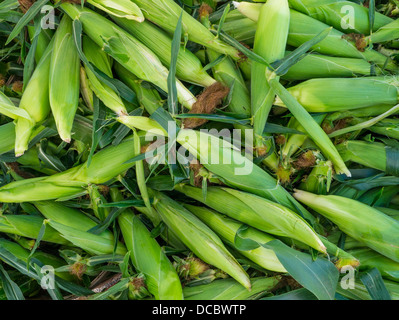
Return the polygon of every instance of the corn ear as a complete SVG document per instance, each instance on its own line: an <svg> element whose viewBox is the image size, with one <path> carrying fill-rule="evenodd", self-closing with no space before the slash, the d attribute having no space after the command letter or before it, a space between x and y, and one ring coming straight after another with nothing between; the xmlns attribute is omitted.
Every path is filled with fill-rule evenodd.
<svg viewBox="0 0 399 320"><path fill-rule="evenodd" d="M383 143L360 141L349 140L337 146L339 152L345 162L349 161L353 162L358 163L367 167L377 169L385 172L387 169L387 154L386 148Z"/></svg>
<svg viewBox="0 0 399 320"><path fill-rule="evenodd" d="M34 205L40 212L45 218L59 223L78 230L86 232L93 228L98 224L87 215L75 209L66 206L60 203L52 201L44 201L42 202L35 202ZM98 235L104 238L112 240L114 239L113 234L107 230Z"/></svg>
<svg viewBox="0 0 399 320"><path fill-rule="evenodd" d="M187 248L184 245L174 233L171 230L167 229L161 233L161 237L168 243L174 247L178 249L182 249L183 250ZM157 226L163 221L157 211L153 208L149 209L145 207L134 207L137 211L145 215L151 221L154 226ZM114 202L123 201L122 193L116 188L111 188L110 190L111 198Z"/></svg>
<svg viewBox="0 0 399 320"><path fill-rule="evenodd" d="M255 278L251 279L252 289L250 292L245 289L232 279L224 279L216 280L208 284L201 285L190 287L185 287L183 290L185 300L247 300L251 300L251 297L258 297L262 294L274 289L278 285L281 280L281 276L276 276L274 277L269 277Z"/></svg>
<svg viewBox="0 0 399 320"><path fill-rule="evenodd" d="M334 28L346 33L357 33L366 35L370 33L369 16L369 9L366 7L351 1L338 1L324 0L320 1L308 0L289 0L290 4L292 8L334 27ZM393 21L393 19L376 11L375 13L373 31L377 31L381 27L386 25ZM353 20L346 18L349 11Z"/></svg>
<svg viewBox="0 0 399 320"><path fill-rule="evenodd" d="M50 226L56 230L60 233L62 237L69 241L76 246L86 251L91 254L98 255L105 255L110 254L125 255L127 252L125 247L122 243L118 242L115 249L114 240L107 239L97 235L87 232L82 231L59 223L52 220L47 220Z"/></svg>
<svg viewBox="0 0 399 320"><path fill-rule="evenodd" d="M228 108L231 112L248 116L250 115L250 95L249 91L240 71L239 70L229 57L225 57L224 59L212 68L213 73L216 80L222 83L227 86L233 90L230 103ZM210 61L211 62L215 61L221 55L216 52L208 49L207 51L207 55Z"/></svg>
<svg viewBox="0 0 399 320"><path fill-rule="evenodd" d="M50 105L57 127L61 139L68 143L71 143L71 134L74 118L78 107L80 88L80 59L73 38L72 21L66 14L62 19L58 28L54 36L54 49L52 53L50 69L49 91Z"/></svg>
<svg viewBox="0 0 399 320"><path fill-rule="evenodd" d="M397 19L386 25L381 27L378 31L370 35L366 40L367 42L372 43L381 43L388 42L393 40L397 40L399 37L399 22Z"/></svg>
<svg viewBox="0 0 399 320"><path fill-rule="evenodd" d="M290 94L294 96L305 109L310 112L331 112L349 110L360 108L372 107L377 105L394 107L399 102L398 93L399 83L397 77L394 76L390 77L375 77L324 79L315 79L309 80L287 89ZM283 107L284 103L278 98L275 104Z"/></svg>
<svg viewBox="0 0 399 320"><path fill-rule="evenodd" d="M31 202L52 200L67 197L75 196L86 192L85 188L90 184L102 184L113 179L134 166L134 163L125 163L133 158L135 154L133 140L127 139L120 144L103 149L93 156L91 165L89 167L87 162L81 165L52 176L29 179L13 182L0 188L0 202Z"/></svg>
<svg viewBox="0 0 399 320"><path fill-rule="evenodd" d="M157 55L165 66L169 68L171 63L172 43L172 38L166 33L150 22L146 21L140 23L123 19L114 18L117 24L123 28L134 36ZM216 82L204 69L198 58L190 51L181 45L178 55L176 69L176 75L180 80L184 81L205 87L209 86Z"/></svg>
<svg viewBox="0 0 399 320"><path fill-rule="evenodd" d="M94 73L86 65L86 70L85 70L89 80L89 84L91 88L96 95L107 107L113 111L118 115L127 115L127 111L125 106L121 98L115 91L98 79ZM110 58L101 48L88 37L83 37L83 51L88 61L109 77L112 78L112 66Z"/></svg>
<svg viewBox="0 0 399 320"><path fill-rule="evenodd" d="M286 80L307 80L315 78L336 78L353 77L361 75L367 76L371 75L371 69L372 67L370 63L363 59L354 58L334 57L318 54L310 54L290 68L286 74L282 78ZM380 72L379 68L376 72Z"/></svg>
<svg viewBox="0 0 399 320"><path fill-rule="evenodd" d="M317 195L303 191L297 190L294 197L333 222L344 232L355 239L364 243L370 248L399 263L399 244L397 235L399 230L399 223L381 212L369 206L355 200L337 196L323 196Z"/></svg>
<svg viewBox="0 0 399 320"><path fill-rule="evenodd" d="M262 5L259 16L253 51L271 63L284 58L287 42L290 20L290 12L287 0L269 0L266 4ZM267 147L263 139L263 134L266 123L275 98L275 92L271 90L267 79L275 75L268 69L266 65L253 61L251 72L251 99L252 117L255 139L255 146L260 156L266 154L271 145L270 140ZM275 79L279 82L279 76Z"/></svg>
<svg viewBox="0 0 399 320"><path fill-rule="evenodd" d="M87 0L87 2L101 10L113 16L130 20L138 21L139 22L143 22L144 18L143 14L138 6L133 2L129 0L119 0L115 1L109 0Z"/></svg>
<svg viewBox="0 0 399 320"><path fill-rule="evenodd" d="M42 218L34 216L20 215L4 215L0 217L0 231L32 239L36 239L38 237L39 233L44 221ZM50 227L46 225L46 229L42 240L48 242L59 244L69 244L69 242L61 237L61 236L57 231Z"/></svg>
<svg viewBox="0 0 399 320"><path fill-rule="evenodd" d="M130 252L131 261L137 270L145 275L148 289L154 296L156 300L183 300L183 295L180 280L172 264L168 259L162 249L141 221L138 216L134 216L131 212L124 212L117 218L127 247Z"/></svg>
<svg viewBox="0 0 399 320"><path fill-rule="evenodd" d="M53 30L49 29L42 29L39 34L38 37L35 53L35 60L37 64L39 63L44 53L48 48L48 46L50 43L54 33ZM31 42L32 44L35 34L35 29L32 25L27 27Z"/></svg>
<svg viewBox="0 0 399 320"><path fill-rule="evenodd" d="M180 238L182 242L202 260L207 263L213 265L227 273L249 290L251 286L248 276L242 267L225 247L219 237L200 220L179 204L161 193L153 191L155 199L153 204L156 209L167 226Z"/></svg>
<svg viewBox="0 0 399 320"><path fill-rule="evenodd" d="M220 236L225 243L233 247L236 234L243 224L204 207L200 207L189 205L185 205L186 208L194 214ZM285 269L279 261L274 251L263 247L260 247L256 249L247 251L238 250L240 253L256 263L260 266L268 270L285 273ZM250 228L245 231L245 237L253 240L261 244L265 244L275 239L275 238L254 228Z"/></svg>
<svg viewBox="0 0 399 320"><path fill-rule="evenodd" d="M48 46L27 85L22 96L19 107L27 112L30 116L30 120L20 117L16 119L15 126L16 133L15 148L15 153L17 157L21 156L28 148L28 144L36 125L44 121L48 116L50 112L49 89L49 75L52 56L54 45L54 40L52 40Z"/></svg>
<svg viewBox="0 0 399 320"><path fill-rule="evenodd" d="M186 185L178 185L176 189L188 196L234 219L247 224L255 228L274 235L288 237L300 241L321 252L326 252L326 248L318 236L305 220L286 207L252 194L243 192L228 188L216 187L211 187L207 188L206 200L204 199L201 188L196 188Z"/></svg>

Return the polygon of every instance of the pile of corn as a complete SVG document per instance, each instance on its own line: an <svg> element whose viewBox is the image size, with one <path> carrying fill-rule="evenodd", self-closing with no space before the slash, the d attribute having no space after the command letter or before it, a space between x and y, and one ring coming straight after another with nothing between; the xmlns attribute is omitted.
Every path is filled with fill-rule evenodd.
<svg viewBox="0 0 399 320"><path fill-rule="evenodd" d="M254 2L215 0L104 0L68 1L1 0L0 11L0 300L44 299L95 300L158 300L329 299L344 300L399 299L399 18L398 1L267 0Z"/></svg>

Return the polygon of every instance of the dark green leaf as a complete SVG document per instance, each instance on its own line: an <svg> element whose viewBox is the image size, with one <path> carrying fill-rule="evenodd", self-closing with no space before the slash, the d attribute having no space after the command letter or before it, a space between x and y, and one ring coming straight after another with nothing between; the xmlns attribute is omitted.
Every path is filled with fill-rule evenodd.
<svg viewBox="0 0 399 320"><path fill-rule="evenodd" d="M386 287L382 278L381 274L378 269L374 268L369 271L363 274L360 278L373 300L391 300L391 297Z"/></svg>

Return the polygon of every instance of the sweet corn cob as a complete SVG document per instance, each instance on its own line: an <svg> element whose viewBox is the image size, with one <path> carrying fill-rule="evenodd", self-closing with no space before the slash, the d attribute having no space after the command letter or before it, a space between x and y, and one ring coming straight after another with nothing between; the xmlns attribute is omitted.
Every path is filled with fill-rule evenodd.
<svg viewBox="0 0 399 320"><path fill-rule="evenodd" d="M252 287L251 291L246 290L232 279L226 279L216 280L209 284L190 287L185 287L183 290L185 300L251 300L251 297L256 297L263 292L271 290L277 286L281 279L278 275L274 277L266 278L255 278L251 279Z"/></svg>
<svg viewBox="0 0 399 320"><path fill-rule="evenodd" d="M49 75L52 55L54 47L54 40L52 40L45 51L31 78L24 91L19 107L27 111L30 116L31 120L20 117L16 119L15 126L16 135L15 144L15 153L17 157L21 156L28 148L28 144L36 125L44 121L50 113L49 88Z"/></svg>
<svg viewBox="0 0 399 320"><path fill-rule="evenodd" d="M346 33L351 33L353 32L366 35L370 33L369 16L369 11L366 7L350 1L336 1L324 0L316 2L312 0L289 0L290 4L292 8L308 15ZM392 18L375 11L375 18L373 27L373 31L376 31L380 28L392 22ZM345 19L349 13L353 19ZM351 24L353 20L353 25Z"/></svg>
<svg viewBox="0 0 399 320"><path fill-rule="evenodd" d="M87 0L87 2L112 16L140 22L144 22L144 16L140 9L134 2L127 0L109 1L111 0Z"/></svg>
<svg viewBox="0 0 399 320"><path fill-rule="evenodd" d="M368 247L399 263L399 245L397 235L399 228L399 223L395 220L375 209L358 201L338 196L325 196L317 195L303 191L297 190L294 196L300 201L319 213L332 221L344 232L355 239L365 243Z"/></svg>
<svg viewBox="0 0 399 320"><path fill-rule="evenodd" d="M382 54L369 48L361 51L351 42L345 39L345 34L335 29L333 29L327 37L312 48L317 52L333 56L355 58L361 58L367 61L372 61L382 68L384 66L387 70L396 71L398 69L397 65L390 59ZM291 17L290 22L290 29L288 39L288 44L292 46L297 47L310 40L330 26L311 17L301 13L295 10L291 9L290 12ZM246 16L256 22L258 21L262 4L258 4L245 2L240 2L235 5L239 11Z"/></svg>
<svg viewBox="0 0 399 320"><path fill-rule="evenodd" d="M112 57L140 79L150 82L158 86L163 90L167 92L167 80L169 72L167 68L163 66L158 57L150 50L128 33L104 17L89 9L78 6L68 3L63 3L61 6L72 19L77 19L82 23L84 31L92 40ZM176 83L179 100L181 104L190 109L196 100L192 93L178 80Z"/></svg>
<svg viewBox="0 0 399 320"><path fill-rule="evenodd" d="M117 218L127 247L129 249L132 262L136 269L144 274L146 278L146 283L150 292L154 295L155 299L168 300L182 300L183 296L181 284L178 276L170 261L168 259L162 249L141 221L138 216L134 216L131 212L124 212Z"/></svg>
<svg viewBox="0 0 399 320"><path fill-rule="evenodd" d="M217 187L211 187L207 188L206 200L204 199L201 188L196 188L186 185L179 185L175 188L187 196L195 199L228 216L263 231L274 235L292 238L304 243L321 252L326 252L326 248L318 236L314 231L303 219L287 208L255 195L227 188Z"/></svg>
<svg viewBox="0 0 399 320"><path fill-rule="evenodd" d="M249 290L251 286L248 276L242 267L225 247L218 236L194 215L178 203L164 195L158 192L153 192L155 199L153 205L167 226L180 238L182 242L202 260L207 263L213 265L227 273Z"/></svg>
<svg viewBox="0 0 399 320"><path fill-rule="evenodd" d="M86 192L85 189L89 183L98 184L102 184L113 179L126 171L134 165L134 163L125 163L134 157L134 147L132 139L127 139L117 146L112 146L102 150L93 156L91 165L89 167L87 162L64 172L48 177L44 177L29 179L13 182L0 188L0 202L27 202L51 200L66 197L75 196Z"/></svg>
<svg viewBox="0 0 399 320"><path fill-rule="evenodd" d="M370 107L378 105L384 106L385 105L392 107L398 104L398 91L399 83L396 76L390 77L374 77L323 79L314 79L306 81L288 89L288 90L308 112L331 112ZM277 98L275 104L281 106L285 105Z"/></svg>
<svg viewBox="0 0 399 320"><path fill-rule="evenodd" d="M226 217L216 212L206 208L189 205L184 206L193 213L219 235L223 241L229 245L234 247L234 240L238 230L242 227L242 223ZM257 249L246 251L239 250L240 253L256 263L260 266L268 270L286 273L285 269L279 261L273 250L262 247L257 248ZM264 244L275 239L275 238L254 228L251 228L246 231L245 236L261 244Z"/></svg>
<svg viewBox="0 0 399 320"><path fill-rule="evenodd" d="M183 32L188 35L188 39L223 54L230 55L233 59L238 60L240 57L238 50L228 45L217 38L205 27L200 22L196 20L181 8L178 4L171 0L133 0L140 8L143 12L145 17L165 30L169 32L174 32L179 17L182 13L182 20Z"/></svg>
<svg viewBox="0 0 399 320"><path fill-rule="evenodd" d="M72 21L66 14L62 19L58 28L54 36L54 48L51 57L49 85L49 89L50 105L57 127L61 139L68 143L71 142L72 127L74 118L77 110L80 90L80 59L73 38Z"/></svg>
<svg viewBox="0 0 399 320"><path fill-rule="evenodd" d="M262 5L259 16L253 51L270 63L272 63L283 58L285 54L290 20L290 12L287 0L269 0L266 4ZM266 154L271 147L271 141L265 142L263 136L264 129L272 106L275 98L275 92L269 87L268 79L273 75L272 71L268 69L266 65L258 63L253 61L251 72L251 100L252 118L254 130L255 147L259 156ZM275 79L279 82L279 76Z"/></svg>

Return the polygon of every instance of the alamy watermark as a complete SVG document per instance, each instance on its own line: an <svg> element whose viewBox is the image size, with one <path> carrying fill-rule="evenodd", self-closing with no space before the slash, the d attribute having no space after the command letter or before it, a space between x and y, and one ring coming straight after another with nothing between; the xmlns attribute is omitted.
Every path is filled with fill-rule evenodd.
<svg viewBox="0 0 399 320"><path fill-rule="evenodd" d="M55 271L54 267L47 265L46 265L42 267L40 272L41 272L42 275L40 283L41 287L45 290L51 290L55 289Z"/></svg>
<svg viewBox="0 0 399 320"><path fill-rule="evenodd" d="M347 266L343 266L340 270L341 275L342 274L345 274L342 278L340 282L340 285L342 289L347 290L351 290L355 289L355 270L352 266L348 265Z"/></svg>
<svg viewBox="0 0 399 320"><path fill-rule="evenodd" d="M351 5L344 5L341 9L341 14L346 14L342 17L341 22L341 28L344 30L350 29L354 29L355 27L355 8Z"/></svg>
<svg viewBox="0 0 399 320"><path fill-rule="evenodd" d="M55 29L55 8L49 5L44 5L41 9L41 14L43 14L44 15L41 20L41 28L44 29Z"/></svg>

